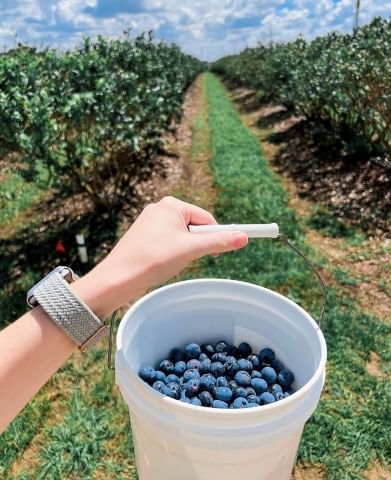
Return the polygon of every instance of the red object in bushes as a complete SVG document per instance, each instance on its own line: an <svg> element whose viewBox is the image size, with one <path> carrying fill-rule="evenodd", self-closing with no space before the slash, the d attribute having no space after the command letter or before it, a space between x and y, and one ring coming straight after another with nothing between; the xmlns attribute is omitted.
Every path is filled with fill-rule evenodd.
<svg viewBox="0 0 391 480"><path fill-rule="evenodd" d="M65 247L62 241L60 240L58 241L57 242L55 248L56 253L62 254L65 253Z"/></svg>

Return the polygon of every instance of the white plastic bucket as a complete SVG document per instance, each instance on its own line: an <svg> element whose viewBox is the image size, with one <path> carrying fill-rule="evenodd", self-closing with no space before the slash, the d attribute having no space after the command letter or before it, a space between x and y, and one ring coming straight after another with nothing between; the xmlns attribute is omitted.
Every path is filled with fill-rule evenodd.
<svg viewBox="0 0 391 480"><path fill-rule="evenodd" d="M320 328L307 312L285 297L268 289L244 282L215 279L203 279L181 282L158 289L142 298L130 308L122 320L117 334L116 379L124 399L129 406L139 480L235 480L242 478L277 480L289 479L304 425L317 406L325 378L326 344ZM186 404L160 395L138 377L138 369L142 363L154 364L166 357L173 347L183 347L192 340L200 343L225 339L236 344L247 340L256 352L266 346L273 348L277 356L296 376L294 387L297 391L288 398L257 408L234 410L213 409Z"/></svg>

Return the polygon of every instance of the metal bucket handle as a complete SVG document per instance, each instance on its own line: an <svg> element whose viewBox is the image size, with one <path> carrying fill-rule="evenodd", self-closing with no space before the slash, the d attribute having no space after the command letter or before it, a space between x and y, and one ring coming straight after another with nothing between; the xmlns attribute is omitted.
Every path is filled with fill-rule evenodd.
<svg viewBox="0 0 391 480"><path fill-rule="evenodd" d="M215 225L205 225L199 226L189 225L189 231L196 234L211 233L224 230L241 231L247 234L249 238L279 238L304 260L314 273L322 289L323 300L318 322L319 327L321 328L323 320L327 299L327 290L324 282L321 276L311 261L295 246L291 243L285 235L279 232L279 226L275 223L269 224L239 224L223 225L219 224ZM114 324L118 309L112 315L110 319L109 341L108 350L108 366L109 370L116 370L112 362L112 357L114 330Z"/></svg>

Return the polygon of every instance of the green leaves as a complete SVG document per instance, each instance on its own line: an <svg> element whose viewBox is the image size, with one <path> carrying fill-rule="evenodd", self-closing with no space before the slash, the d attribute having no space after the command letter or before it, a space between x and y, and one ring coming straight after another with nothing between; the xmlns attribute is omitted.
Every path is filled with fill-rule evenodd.
<svg viewBox="0 0 391 480"><path fill-rule="evenodd" d="M341 35L334 32L324 37L318 37L308 44L304 39L300 38L293 42L261 46L245 50L239 55L226 57L214 64L214 69L239 82L263 93L263 99L284 103L289 108L295 107L308 117L321 119L333 127L335 136L348 145L355 145L357 138L365 138L372 153L391 152L391 93L391 22L385 19L377 18L370 24L355 30L353 35Z"/></svg>
<svg viewBox="0 0 391 480"><path fill-rule="evenodd" d="M128 185L130 172L134 175L159 146L162 134L172 119L179 114L186 89L203 67L201 62L183 53L175 46L154 43L151 36L142 35L133 40L129 39L111 40L101 37L95 42L87 38L80 48L61 54L49 50L40 52L24 47L12 51L0 57L0 154L7 154L16 152L21 160L27 163L31 172L35 170L34 166L37 161L43 162L50 170L73 188L84 189L99 203L102 199L102 192L108 178L115 179L114 191L120 191L123 185ZM106 197L105 202L109 203L111 199Z"/></svg>

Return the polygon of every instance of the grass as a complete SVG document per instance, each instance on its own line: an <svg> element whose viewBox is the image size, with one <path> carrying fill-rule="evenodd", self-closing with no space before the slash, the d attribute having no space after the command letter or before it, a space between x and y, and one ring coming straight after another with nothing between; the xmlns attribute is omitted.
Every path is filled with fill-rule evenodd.
<svg viewBox="0 0 391 480"><path fill-rule="evenodd" d="M45 183L47 180L47 173L41 164L38 169L38 178L33 182L27 182L18 171L10 171L0 183L0 226L5 225L9 222L21 212L30 206L33 201L37 201L42 194L43 196L45 189Z"/></svg>
<svg viewBox="0 0 391 480"><path fill-rule="evenodd" d="M314 229L326 236L343 239L347 246L360 246L366 239L366 235L361 231L345 223L338 218L325 207L321 205L314 205L310 215L305 222L309 227Z"/></svg>
<svg viewBox="0 0 391 480"><path fill-rule="evenodd" d="M114 376L106 367L106 344L84 356L74 356L49 382L0 437L0 477L11 480L43 479L47 480L119 478L136 479L132 439L127 408L114 385ZM371 352L377 352L383 366L391 359L387 339L390 328L376 319L360 312L352 300L341 297L336 289L330 289L328 306L323 328L329 351L327 385L318 409L306 426L298 457L305 462L321 464L329 480L360 479L372 459L387 464L388 421L391 417L388 382L369 375L365 368ZM205 156L210 149L211 163L217 194L215 213L220 222L278 222L286 234L319 265L325 262L306 246L305 233L300 226L295 211L287 207L287 195L278 177L272 172L264 158L258 141L242 123L220 82L211 74L204 76L209 113L196 116L193 124L194 140L190 157ZM302 304L315 315L319 310L321 294L312 274L301 260L277 240L265 239L251 242L244 250L200 260L196 270L189 270L184 276L233 278L253 282L279 291ZM18 286L20 297L32 274L27 272ZM209 124L209 144L205 143L206 117ZM344 271L339 274L347 282L352 281ZM24 307L18 304L14 308L18 315Z"/></svg>

